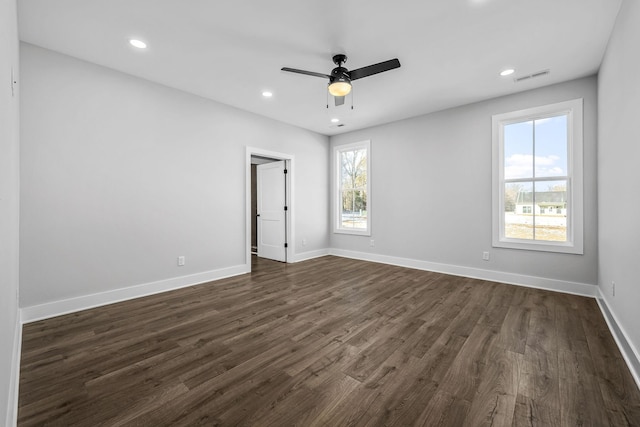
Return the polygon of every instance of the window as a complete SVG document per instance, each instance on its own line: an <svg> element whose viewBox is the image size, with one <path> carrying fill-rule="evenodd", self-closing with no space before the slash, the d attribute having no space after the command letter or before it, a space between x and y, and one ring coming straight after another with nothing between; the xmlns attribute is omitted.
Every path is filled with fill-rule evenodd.
<svg viewBox="0 0 640 427"><path fill-rule="evenodd" d="M358 143L334 147L337 186L336 197L335 226L335 232L351 234L370 235L371 208L370 197L370 141L366 141Z"/></svg>
<svg viewBox="0 0 640 427"><path fill-rule="evenodd" d="M499 247L582 254L583 250L582 161L582 99L570 101L493 116L493 246Z"/></svg>

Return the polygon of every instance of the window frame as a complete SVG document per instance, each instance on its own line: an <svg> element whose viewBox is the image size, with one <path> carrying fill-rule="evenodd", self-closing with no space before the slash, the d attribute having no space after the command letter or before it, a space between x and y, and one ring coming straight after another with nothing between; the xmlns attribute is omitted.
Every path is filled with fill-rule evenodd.
<svg viewBox="0 0 640 427"><path fill-rule="evenodd" d="M367 236L371 236L371 214L372 210L371 197L371 146L370 139L358 142L338 145L334 146L334 164L335 170L334 177L335 181L334 190L334 224L333 233ZM366 166L367 170L365 191L367 196L367 225L366 229L351 229L341 227L342 186L341 173L341 153L349 151L362 150L366 150Z"/></svg>
<svg viewBox="0 0 640 427"><path fill-rule="evenodd" d="M492 115L492 219L493 223L492 240L492 247L540 251L573 254L583 254L583 226L584 222L583 211L583 98L499 114ZM504 206L505 202L504 153L504 127L510 124L556 116L567 113L567 202L567 242L541 241L510 238L505 237ZM537 179L533 176L531 182L540 182L546 179Z"/></svg>

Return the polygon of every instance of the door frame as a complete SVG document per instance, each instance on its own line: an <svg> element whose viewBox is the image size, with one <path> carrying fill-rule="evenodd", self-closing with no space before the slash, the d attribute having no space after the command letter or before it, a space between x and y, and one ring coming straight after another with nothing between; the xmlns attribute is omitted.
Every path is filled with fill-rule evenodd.
<svg viewBox="0 0 640 427"><path fill-rule="evenodd" d="M288 208L285 214L286 222L286 239L287 243L286 256L287 263L292 263L295 250L295 233L294 220L295 216L294 199L294 155L272 151L254 147L246 146L245 161L245 245L246 258L245 261L248 271L251 272L251 155L269 158L277 160L285 160L287 172L285 179L287 188L285 203L286 202Z"/></svg>

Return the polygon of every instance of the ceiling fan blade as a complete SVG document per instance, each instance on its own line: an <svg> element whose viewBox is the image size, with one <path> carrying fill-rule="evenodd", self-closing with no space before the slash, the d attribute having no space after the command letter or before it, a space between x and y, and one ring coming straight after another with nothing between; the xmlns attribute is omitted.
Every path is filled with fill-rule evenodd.
<svg viewBox="0 0 640 427"><path fill-rule="evenodd" d="M335 96L335 106L339 106L344 104L345 100L345 96Z"/></svg>
<svg viewBox="0 0 640 427"><path fill-rule="evenodd" d="M285 67L284 67L280 70L284 71L313 76L330 79L332 77L330 76L325 74L302 70Z"/></svg>
<svg viewBox="0 0 640 427"><path fill-rule="evenodd" d="M355 80L397 68L401 66L398 58L386 61L357 69L349 72L350 78L351 80Z"/></svg>

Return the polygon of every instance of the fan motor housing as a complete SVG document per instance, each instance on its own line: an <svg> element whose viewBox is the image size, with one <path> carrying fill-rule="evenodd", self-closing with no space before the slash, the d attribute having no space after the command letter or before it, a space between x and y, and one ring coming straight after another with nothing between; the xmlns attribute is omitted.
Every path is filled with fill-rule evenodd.
<svg viewBox="0 0 640 427"><path fill-rule="evenodd" d="M336 80L345 80L350 81L350 77L349 72L346 68L340 66L335 68L331 71L331 76L330 81L332 82Z"/></svg>

